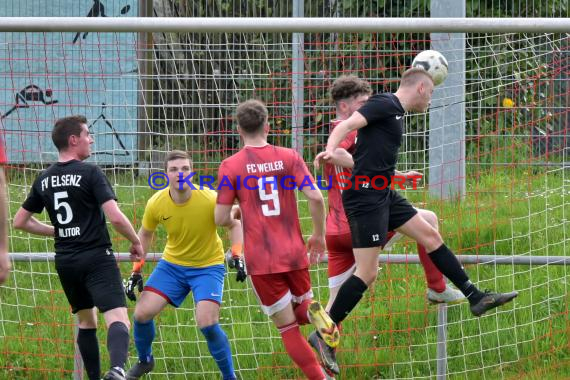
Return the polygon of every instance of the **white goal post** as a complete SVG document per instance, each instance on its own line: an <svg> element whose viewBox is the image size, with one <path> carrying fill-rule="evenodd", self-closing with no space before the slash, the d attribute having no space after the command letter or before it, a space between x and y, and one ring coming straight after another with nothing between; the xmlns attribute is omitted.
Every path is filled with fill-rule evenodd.
<svg viewBox="0 0 570 380"><path fill-rule="evenodd" d="M561 33L570 32L570 18L304 18L300 17L284 18L199 18L170 18L166 17L146 18L133 17L126 18L44 17L0 17L0 32L75 32L79 31L90 32L162 32L223 33L262 33L269 32L292 33L316 33L321 32L344 33L378 33L382 32L421 33L507 33L511 32L532 33L539 31L545 33Z"/></svg>

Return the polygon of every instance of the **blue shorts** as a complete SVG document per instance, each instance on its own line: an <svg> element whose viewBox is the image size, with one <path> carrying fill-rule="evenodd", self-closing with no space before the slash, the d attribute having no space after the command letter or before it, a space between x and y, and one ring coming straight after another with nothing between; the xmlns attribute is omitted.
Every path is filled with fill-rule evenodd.
<svg viewBox="0 0 570 380"><path fill-rule="evenodd" d="M174 264L161 259L148 279L144 288L145 291L151 291L162 296L171 304L178 308L191 290L195 304L203 300L209 300L221 304L223 289L225 269L224 265L222 264L199 268L189 267Z"/></svg>

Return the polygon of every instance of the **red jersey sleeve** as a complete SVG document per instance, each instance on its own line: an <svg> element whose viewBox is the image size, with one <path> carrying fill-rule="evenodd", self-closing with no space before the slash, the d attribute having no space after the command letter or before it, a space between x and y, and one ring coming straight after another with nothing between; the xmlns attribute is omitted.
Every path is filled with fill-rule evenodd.
<svg viewBox="0 0 570 380"><path fill-rule="evenodd" d="M219 204L232 205L236 197L236 180L235 176L231 175L231 170L229 170L228 164L225 160L220 166L218 173L218 188L217 203Z"/></svg>
<svg viewBox="0 0 570 380"><path fill-rule="evenodd" d="M351 131L339 145L339 148L342 148L346 150L350 153L352 154L355 150L356 144L357 131Z"/></svg>

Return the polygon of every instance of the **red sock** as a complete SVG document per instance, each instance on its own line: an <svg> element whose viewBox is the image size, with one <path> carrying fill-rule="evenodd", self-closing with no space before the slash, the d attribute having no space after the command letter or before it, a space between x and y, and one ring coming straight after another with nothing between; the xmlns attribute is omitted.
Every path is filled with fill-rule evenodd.
<svg viewBox="0 0 570 380"><path fill-rule="evenodd" d="M309 380L323 380L324 376L315 354L300 332L299 325L295 322L293 323L282 327L278 327L280 333L286 350L289 355L294 362L302 371Z"/></svg>
<svg viewBox="0 0 570 380"><path fill-rule="evenodd" d="M418 254L425 273L426 280L429 288L435 291L440 293L446 290L446 283L443 274L439 271L430 258L429 258L425 248L419 244L417 244Z"/></svg>
<svg viewBox="0 0 570 380"><path fill-rule="evenodd" d="M308 318L308 308L312 300L305 300L300 304L296 304L294 307L294 311L298 325L305 325L310 323L310 322Z"/></svg>

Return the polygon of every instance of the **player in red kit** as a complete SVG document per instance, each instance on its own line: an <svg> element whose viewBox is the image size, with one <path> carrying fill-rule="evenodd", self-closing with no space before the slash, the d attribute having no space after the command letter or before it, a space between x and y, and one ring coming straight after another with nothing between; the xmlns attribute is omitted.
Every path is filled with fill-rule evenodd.
<svg viewBox="0 0 570 380"><path fill-rule="evenodd" d="M231 210L235 200L239 200L244 237L244 252L246 267L254 290L263 310L273 321L279 330L286 350L291 358L309 379L321 380L327 378L314 353L300 332L299 325L313 323L327 344L335 348L338 344L339 334L336 326L318 302L313 301L309 272L309 261L298 218L295 189L302 191L307 198L313 223L313 233L308 240L308 248L312 260L325 250L325 210L323 197L302 159L294 150L267 144L267 137L269 130L267 109L260 101L250 100L239 105L236 114L239 132L244 142L244 147L236 154L223 161L219 169L218 195L215 213L216 224L224 226L231 222Z"/></svg>

